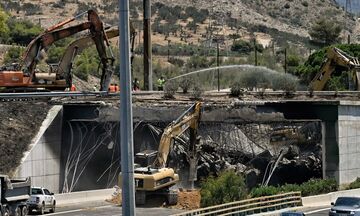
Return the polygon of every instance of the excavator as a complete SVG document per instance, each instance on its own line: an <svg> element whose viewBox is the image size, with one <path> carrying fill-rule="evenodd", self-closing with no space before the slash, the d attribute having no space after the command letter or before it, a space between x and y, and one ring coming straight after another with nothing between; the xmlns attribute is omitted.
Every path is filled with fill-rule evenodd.
<svg viewBox="0 0 360 216"><path fill-rule="evenodd" d="M345 52L336 47L332 47L327 50L327 57L322 66L320 70L313 79L310 84L310 88L315 91L322 91L330 78L332 74L335 70L337 66L343 67L344 68L351 72L351 77L356 86L357 90L360 90L360 65L359 60L355 57L351 56Z"/></svg>
<svg viewBox="0 0 360 216"><path fill-rule="evenodd" d="M107 91L113 71L114 58L109 45L109 42L104 30L103 24L98 15L94 10L90 10L50 27L30 42L23 57L22 65L16 64L8 66L0 67L0 88L4 88L8 91L16 91L40 89L53 90L63 90L71 86L71 74L58 71L41 72L37 71L36 66L42 58L42 51L58 40L68 37L85 30L89 30L91 37L95 44L101 60L102 66L102 74L100 86L100 91ZM88 21L79 24L64 28L62 27L84 15L84 14L88 14ZM107 57L107 48L109 48L112 57Z"/></svg>
<svg viewBox="0 0 360 216"><path fill-rule="evenodd" d="M196 178L197 149L196 146L198 142L197 133L201 116L201 110L202 102L196 102L179 117L165 128L160 140L159 146L157 151L153 150L145 150L136 154L135 157L135 165L134 174L136 193L135 195L136 203L141 205L146 203L146 197L152 194L154 195L165 196L169 205L177 204L177 191L169 189L179 181L179 177L172 168L167 167L168 156L173 145L174 139L183 134L188 128L190 133L189 142L189 147L187 151L190 167L190 171L189 178ZM119 176L119 185L121 185L121 173ZM191 181L195 179L188 179Z"/></svg>
<svg viewBox="0 0 360 216"><path fill-rule="evenodd" d="M85 49L94 45L94 41L92 35L87 35L77 39L69 44L66 48L63 54L59 63L50 65L51 71L56 74L67 77L71 79L72 69L73 63L76 56L80 54ZM106 29L105 34L108 40L113 38L119 36L119 32L118 28ZM130 23L130 40L132 45L131 47L131 51L133 54L134 48L134 44L136 32L132 25ZM112 77L106 79L102 78L103 86L109 86ZM132 64L134 56L132 54L131 58L131 64Z"/></svg>

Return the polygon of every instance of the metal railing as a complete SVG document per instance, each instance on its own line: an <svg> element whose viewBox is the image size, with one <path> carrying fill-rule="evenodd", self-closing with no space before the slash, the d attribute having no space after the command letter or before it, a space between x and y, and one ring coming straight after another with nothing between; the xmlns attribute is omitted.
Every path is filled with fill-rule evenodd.
<svg viewBox="0 0 360 216"><path fill-rule="evenodd" d="M265 212L291 207L298 206L302 205L301 196L301 192L290 192L288 193L280 194L278 195L261 197L238 201L204 208L199 209L181 213L172 215L175 216L184 216L199 215L203 216L208 215L247 215Z"/></svg>

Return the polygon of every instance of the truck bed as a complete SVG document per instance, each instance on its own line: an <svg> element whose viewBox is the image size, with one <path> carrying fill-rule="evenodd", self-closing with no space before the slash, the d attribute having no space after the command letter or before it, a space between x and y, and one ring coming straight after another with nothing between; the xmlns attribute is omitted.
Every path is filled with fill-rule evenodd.
<svg viewBox="0 0 360 216"><path fill-rule="evenodd" d="M2 187L1 186L2 193L0 194L3 194L1 198L3 201L3 199L7 201L8 202L21 201L25 201L30 198L31 186L31 182L30 178L22 179L10 180L7 176L1 175L0 174L0 179Z"/></svg>

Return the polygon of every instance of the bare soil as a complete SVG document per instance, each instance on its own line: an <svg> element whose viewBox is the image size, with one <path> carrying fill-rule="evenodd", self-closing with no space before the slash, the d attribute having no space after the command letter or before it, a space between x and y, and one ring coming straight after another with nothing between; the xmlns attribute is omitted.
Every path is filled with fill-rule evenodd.
<svg viewBox="0 0 360 216"><path fill-rule="evenodd" d="M14 174L15 169L19 166L24 153L28 150L31 141L41 126L41 123L45 118L50 107L46 102L0 102L0 173L10 175Z"/></svg>
<svg viewBox="0 0 360 216"><path fill-rule="evenodd" d="M176 205L172 206L166 206L165 201L162 197L158 197L152 196L151 199L147 199L148 201L145 207L168 207L172 208L177 209L191 210L200 208L201 195L199 190L180 190L178 193L178 202ZM116 196L112 196L112 198L106 200L107 202L118 205L121 205L121 201L122 201L121 197L121 193L120 193Z"/></svg>
<svg viewBox="0 0 360 216"><path fill-rule="evenodd" d="M187 191L179 191L178 196L178 201L177 205L171 207L174 207L172 208L191 210L200 208L201 195L199 190L189 190Z"/></svg>

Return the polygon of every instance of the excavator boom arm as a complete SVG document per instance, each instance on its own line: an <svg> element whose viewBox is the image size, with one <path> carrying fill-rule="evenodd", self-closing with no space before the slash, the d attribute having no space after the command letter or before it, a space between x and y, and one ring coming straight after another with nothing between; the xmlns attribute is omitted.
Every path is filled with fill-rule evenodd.
<svg viewBox="0 0 360 216"><path fill-rule="evenodd" d="M107 57L106 46L104 39L107 43L107 39L105 35L103 24L97 14L94 10L88 10L88 21L77 25L61 29L59 28L72 21L76 19L74 18L68 19L48 29L42 34L37 37L33 40L29 44L23 58L26 69L29 74L30 72L30 77L29 81L31 81L34 74L36 65L39 60L41 50L46 48L55 42L61 39L68 37L84 30L89 29L93 40L94 40L97 50L101 59L101 62L103 66L102 69L101 90L107 90L109 85L112 74L112 65L115 59ZM110 65L107 63L110 59Z"/></svg>
<svg viewBox="0 0 360 216"><path fill-rule="evenodd" d="M326 84L331 77L331 74L335 71L335 67L337 66L341 66L349 69L350 70L356 69L360 67L360 65L358 59L349 55L343 51L335 47L331 48L327 51L327 58L326 60L323 64L319 72L315 76L313 80L311 81L310 86L314 91L319 91L323 90ZM353 71L354 73L353 78L356 83L358 83L359 77L358 79L357 71ZM358 90L359 89L359 85L357 85Z"/></svg>
<svg viewBox="0 0 360 216"><path fill-rule="evenodd" d="M176 120L169 125L164 131L161 137L159 146L158 150L158 154L154 164L155 167L162 168L166 167L167 160L170 150L171 143L174 138L182 134L189 128L192 130L197 131L199 123L201 116L201 102L197 102L185 112ZM194 142L191 143L194 144Z"/></svg>

